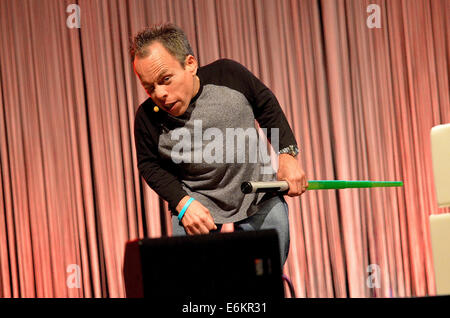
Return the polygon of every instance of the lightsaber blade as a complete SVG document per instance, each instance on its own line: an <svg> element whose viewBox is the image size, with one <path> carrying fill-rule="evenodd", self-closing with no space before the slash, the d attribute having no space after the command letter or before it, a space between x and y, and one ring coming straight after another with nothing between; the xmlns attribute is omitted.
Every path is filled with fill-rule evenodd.
<svg viewBox="0 0 450 318"><path fill-rule="evenodd" d="M309 180L307 190L317 190L334 189L357 188L391 187L403 187L403 181L381 181L359 180L352 181L340 180ZM241 183L241 189L244 194L259 192L286 192L290 189L287 181L274 181L268 182L249 181Z"/></svg>

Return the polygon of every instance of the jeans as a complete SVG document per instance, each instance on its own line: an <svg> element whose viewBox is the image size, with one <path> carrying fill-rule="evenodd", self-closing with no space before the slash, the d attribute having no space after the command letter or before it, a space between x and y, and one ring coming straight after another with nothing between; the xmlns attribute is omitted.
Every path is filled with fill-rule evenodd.
<svg viewBox="0 0 450 318"><path fill-rule="evenodd" d="M288 210L288 206L282 195L280 195L268 199L260 203L261 206L257 213L243 220L234 223L234 227L235 231L246 231L270 229L275 229L277 232L279 240L281 263L282 267L285 263L289 252L290 240ZM179 236L186 235L183 225L178 220L177 216L173 215L172 218L173 236ZM217 224L217 230L210 232L220 232L222 224Z"/></svg>

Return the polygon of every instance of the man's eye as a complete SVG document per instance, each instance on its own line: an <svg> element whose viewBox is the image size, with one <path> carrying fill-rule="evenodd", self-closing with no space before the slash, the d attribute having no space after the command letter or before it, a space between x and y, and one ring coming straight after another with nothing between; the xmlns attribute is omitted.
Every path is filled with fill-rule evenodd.
<svg viewBox="0 0 450 318"><path fill-rule="evenodd" d="M164 79L164 82L166 82L170 80L170 76L165 76L167 77L164 77L163 81Z"/></svg>

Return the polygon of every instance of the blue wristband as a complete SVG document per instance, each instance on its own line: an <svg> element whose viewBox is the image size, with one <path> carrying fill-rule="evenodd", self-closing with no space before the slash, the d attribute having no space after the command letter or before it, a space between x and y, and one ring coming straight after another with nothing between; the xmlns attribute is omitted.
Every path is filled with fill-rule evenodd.
<svg viewBox="0 0 450 318"><path fill-rule="evenodd" d="M194 201L194 198L191 197L185 204L183 207L183 208L179 214L178 213L178 218L180 222L190 204Z"/></svg>

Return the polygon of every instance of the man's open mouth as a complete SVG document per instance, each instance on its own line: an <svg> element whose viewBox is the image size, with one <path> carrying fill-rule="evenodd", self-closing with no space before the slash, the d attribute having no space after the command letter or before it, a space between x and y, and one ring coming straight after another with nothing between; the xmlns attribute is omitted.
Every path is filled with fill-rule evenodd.
<svg viewBox="0 0 450 318"><path fill-rule="evenodd" d="M170 111L176 103L177 102L172 102L174 103L165 104L164 107L167 111Z"/></svg>

